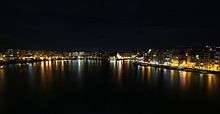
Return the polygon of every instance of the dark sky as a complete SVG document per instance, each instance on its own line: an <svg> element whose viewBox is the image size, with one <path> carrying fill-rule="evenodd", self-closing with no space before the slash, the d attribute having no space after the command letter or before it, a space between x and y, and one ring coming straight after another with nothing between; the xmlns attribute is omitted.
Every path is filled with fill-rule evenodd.
<svg viewBox="0 0 220 114"><path fill-rule="evenodd" d="M160 0L79 0L30 0L27 2L9 0L1 2L0 33L0 42L1 47L24 48L68 48L91 49L126 49L137 48L160 47L164 47L188 45L192 45L194 46L206 43L212 43L217 44L220 40L220 9L218 3L196 0L186 1L172 0L174 1Z"/></svg>

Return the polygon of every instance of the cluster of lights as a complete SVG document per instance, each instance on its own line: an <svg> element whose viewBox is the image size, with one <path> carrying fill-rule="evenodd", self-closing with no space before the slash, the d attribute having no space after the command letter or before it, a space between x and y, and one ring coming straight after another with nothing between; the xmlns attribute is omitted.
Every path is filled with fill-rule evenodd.
<svg viewBox="0 0 220 114"><path fill-rule="evenodd" d="M146 62L142 60L143 61L139 61L140 63L145 64L158 65L167 66L174 67L182 69L187 68L202 70L218 71L220 71L220 66L217 64L209 64L205 66L204 63L200 63L200 64L198 67L196 64L192 62L188 62L184 61L181 63L177 60L176 59L172 59L171 62L165 62L162 64L161 64L157 61L150 61Z"/></svg>

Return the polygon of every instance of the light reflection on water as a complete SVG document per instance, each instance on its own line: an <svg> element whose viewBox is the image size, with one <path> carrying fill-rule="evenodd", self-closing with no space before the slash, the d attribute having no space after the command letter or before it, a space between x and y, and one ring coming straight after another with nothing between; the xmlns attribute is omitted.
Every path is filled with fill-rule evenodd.
<svg viewBox="0 0 220 114"><path fill-rule="evenodd" d="M191 76L191 72L180 71L179 73L180 85L180 89L184 90L183 91L188 89L190 85L190 82L191 78L190 80Z"/></svg>
<svg viewBox="0 0 220 114"><path fill-rule="evenodd" d="M4 93L4 89L5 77L5 73L4 69L0 69L0 96Z"/></svg>
<svg viewBox="0 0 220 114"><path fill-rule="evenodd" d="M116 64L117 78L118 85L119 84L121 84L122 77L123 69L122 70L123 61L117 61Z"/></svg>
<svg viewBox="0 0 220 114"><path fill-rule="evenodd" d="M142 67L141 77L141 81L144 82L145 80L145 69L146 68Z"/></svg>
<svg viewBox="0 0 220 114"><path fill-rule="evenodd" d="M208 95L211 95L215 93L219 92L219 77L220 75L216 74L198 74L200 73L182 71L172 70L167 69L159 70L158 68L148 67L144 67L146 68L142 68L140 72L141 72L142 77L147 76L146 80L147 80L149 86L151 86L152 83L159 83L160 77L161 76L163 77L163 82L164 82L162 86L168 86L168 88L169 90L176 89L179 91L195 91L193 90L194 88L196 92L197 90L195 89L202 90L206 89L205 90L204 92L207 92ZM159 75L161 70L163 73L163 75ZM143 77L142 80L143 82ZM145 70L146 69L148 70ZM152 78L153 77L155 78Z"/></svg>
<svg viewBox="0 0 220 114"><path fill-rule="evenodd" d="M150 83L151 75L151 67L147 67L147 77L148 83Z"/></svg>
<svg viewBox="0 0 220 114"><path fill-rule="evenodd" d="M218 88L216 75L212 74L208 74L207 86L208 92L209 94L213 94L213 93L218 91Z"/></svg>
<svg viewBox="0 0 220 114"><path fill-rule="evenodd" d="M149 67L137 67L136 71L136 79L139 80L146 85L150 87L153 86L158 86L165 87L167 92L172 91L181 92L178 94L182 94L182 92L186 92L185 93L194 91L195 92L202 92L199 94L213 95L217 94L219 91L219 74L204 74L193 72L180 71L176 70L164 69L151 67L147 66ZM123 80L122 77L127 73L123 73L123 69L127 69L125 63L126 65L126 63L122 61L118 61L116 62L112 62L110 63L114 73L112 74L116 75L118 83L123 84ZM129 76L133 74L129 74L128 73L128 78ZM163 82L161 84L161 78Z"/></svg>
<svg viewBox="0 0 220 114"><path fill-rule="evenodd" d="M41 62L41 67L40 65L41 70L40 68L41 76L40 75L41 79L41 85L40 86L42 87L45 92L49 91L51 86L52 80L52 64L51 66L52 62L51 61L47 61L45 62Z"/></svg>
<svg viewBox="0 0 220 114"><path fill-rule="evenodd" d="M165 88L165 91L169 92L175 90L176 92L180 92L199 91L203 94L212 95L218 94L219 90L219 77L220 75L216 74L204 74L192 72L179 71L175 70L154 68L155 67L142 67L138 68L132 64L128 61L117 61L113 62L110 62L108 67L111 73L112 79L118 84L123 85L127 81L131 82L136 81L140 81L143 86L152 87L157 86L155 87L160 87ZM5 84L5 79L10 75L10 71L16 73L24 73L20 75L29 76L29 83L33 83L31 85L32 87L36 83L35 87L36 86L40 86L45 92L50 91L54 83L58 79L60 84L65 84L64 79L67 79L68 75L73 81L77 81L81 83L83 82L83 78L89 77L89 74L97 71L98 70L102 71L104 68L102 62L98 61L91 61L93 60L88 61L80 60L69 61L65 61L59 60L61 61L45 61L37 63L24 65L19 65L15 67L7 67L3 69L0 69L0 95L4 94ZM37 83L37 77L40 77L40 84L38 85ZM16 72L20 70L24 70L21 72ZM105 71L107 76L108 72L109 71ZM4 71L7 70L7 72Z"/></svg>

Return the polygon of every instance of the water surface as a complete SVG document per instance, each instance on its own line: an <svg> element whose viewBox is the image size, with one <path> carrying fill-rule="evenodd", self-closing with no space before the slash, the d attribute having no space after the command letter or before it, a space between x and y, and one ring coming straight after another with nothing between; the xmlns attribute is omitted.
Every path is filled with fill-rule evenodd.
<svg viewBox="0 0 220 114"><path fill-rule="evenodd" d="M127 61L108 62L100 61L82 61L75 60L71 61L49 61L26 64L15 64L6 66L4 69L0 69L0 114L15 113L47 114L60 113L115 113L119 112L124 113L128 112L133 113L168 113L172 112L179 113L197 113L201 112L210 113L217 113L220 102L220 74L204 74L192 72L188 72L150 67L138 67Z"/></svg>

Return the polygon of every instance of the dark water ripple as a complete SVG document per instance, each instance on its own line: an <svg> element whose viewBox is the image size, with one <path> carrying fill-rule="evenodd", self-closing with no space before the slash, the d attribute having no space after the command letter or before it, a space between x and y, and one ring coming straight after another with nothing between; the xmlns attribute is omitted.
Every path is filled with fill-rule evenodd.
<svg viewBox="0 0 220 114"><path fill-rule="evenodd" d="M157 68L149 67L136 67L128 61L107 62L99 61L53 61L41 62L30 64L21 64L9 65L5 68L0 70L0 114L19 113L42 114L65 113L127 113L168 113L172 112L179 113L218 113L218 108L220 105L220 74L204 74Z"/></svg>

